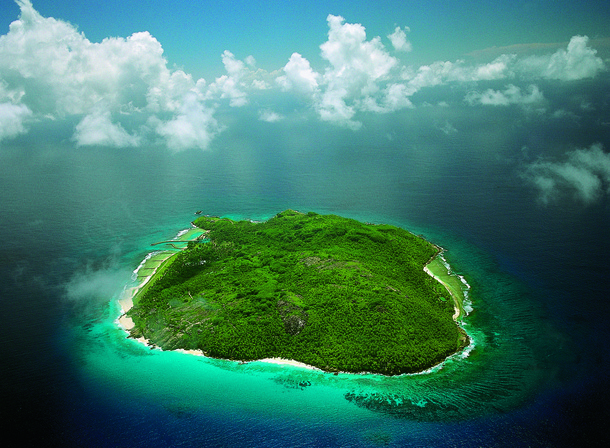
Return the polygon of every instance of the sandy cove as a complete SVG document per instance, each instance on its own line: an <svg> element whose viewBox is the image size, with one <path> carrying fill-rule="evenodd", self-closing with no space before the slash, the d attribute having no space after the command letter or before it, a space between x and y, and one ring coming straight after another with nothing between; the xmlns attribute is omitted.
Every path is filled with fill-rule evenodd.
<svg viewBox="0 0 610 448"><path fill-rule="evenodd" d="M318 368L301 362L293 360L280 358L266 358L258 360L251 362L260 362L271 363L281 365L291 365L289 366L304 368L312 370L322 370Z"/></svg>
<svg viewBox="0 0 610 448"><path fill-rule="evenodd" d="M129 290L125 291L123 295L126 296L118 300L119 304L121 308L121 315L118 319L120 326L127 331L132 329L134 327L134 323L132 319L125 314L133 307L133 295L135 295L132 290L136 288L130 288Z"/></svg>

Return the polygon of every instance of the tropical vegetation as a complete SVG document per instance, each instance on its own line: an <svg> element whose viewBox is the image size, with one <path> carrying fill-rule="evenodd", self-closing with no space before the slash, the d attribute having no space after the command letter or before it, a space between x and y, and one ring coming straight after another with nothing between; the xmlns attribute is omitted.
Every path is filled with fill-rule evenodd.
<svg viewBox="0 0 610 448"><path fill-rule="evenodd" d="M293 359L328 371L367 372L397 374L421 371L438 363L467 344L467 337L453 319L454 305L449 293L442 285L423 271L424 265L438 254L439 248L422 238L396 226L367 224L334 215L304 214L288 209L265 222L237 221L226 218L201 216L192 223L206 231L205 238L189 243L187 248L166 261L163 267L135 297L134 306L128 313L135 323L131 336L144 338L165 349L196 349L211 357L247 361L272 357Z"/></svg>

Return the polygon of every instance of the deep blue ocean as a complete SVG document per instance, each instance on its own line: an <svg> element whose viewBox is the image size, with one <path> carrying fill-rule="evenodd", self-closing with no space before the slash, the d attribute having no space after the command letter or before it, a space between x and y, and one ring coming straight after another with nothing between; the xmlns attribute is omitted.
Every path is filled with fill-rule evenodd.
<svg viewBox="0 0 610 448"><path fill-rule="evenodd" d="M221 133L210 150L172 153L163 148L75 148L71 142L51 134L49 142L18 138L0 147L0 294L1 424L6 441L17 437L15 446L150 447L376 447L550 447L603 445L610 416L610 296L609 292L610 205L606 200L589 207L570 199L544 207L518 174L524 159L521 142L501 140L493 151L460 136L387 135L387 130L307 132L305 123L270 135L263 127ZM474 348L431 372L411 376L337 375L261 363L243 364L151 349L127 339L115 322L120 312L116 302L125 287L133 285L132 273L157 241L172 238L195 217L193 212L259 220L268 218L287 208L337 214L365 221L399 225L445 248L448 262L470 284L471 311L463 324L474 340Z"/></svg>

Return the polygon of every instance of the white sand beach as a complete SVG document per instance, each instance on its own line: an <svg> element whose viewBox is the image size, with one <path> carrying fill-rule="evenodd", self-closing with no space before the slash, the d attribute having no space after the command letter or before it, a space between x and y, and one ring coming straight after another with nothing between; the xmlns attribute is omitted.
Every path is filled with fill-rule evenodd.
<svg viewBox="0 0 610 448"><path fill-rule="evenodd" d="M266 358L258 360L252 362L260 362L271 363L281 365L287 365L291 366L304 368L312 370L322 370L318 368L301 362L293 360L280 358Z"/></svg>
<svg viewBox="0 0 610 448"><path fill-rule="evenodd" d="M130 288L124 292L122 298L118 300L119 304L121 308L121 316L117 319L121 327L126 330L130 330L134 327L134 323L132 319L125 314L133 307L133 296L135 293L136 288Z"/></svg>

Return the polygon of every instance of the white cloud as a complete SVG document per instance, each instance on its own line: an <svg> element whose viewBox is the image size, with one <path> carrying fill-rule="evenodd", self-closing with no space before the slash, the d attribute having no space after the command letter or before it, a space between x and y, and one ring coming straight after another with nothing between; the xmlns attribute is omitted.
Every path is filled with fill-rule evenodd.
<svg viewBox="0 0 610 448"><path fill-rule="evenodd" d="M242 61L236 59L233 53L227 50L225 50L222 55L222 61L229 76L239 80L242 77L246 70L246 64ZM253 63L254 59L250 56L250 62Z"/></svg>
<svg viewBox="0 0 610 448"><path fill-rule="evenodd" d="M0 78L0 101L5 102L7 101L13 104L19 104L25 94L25 90L21 89L10 88L7 83Z"/></svg>
<svg viewBox="0 0 610 448"><path fill-rule="evenodd" d="M574 112L565 110L566 109L559 109L555 111L554 111L552 115L550 115L554 118L559 119L570 119L574 121L578 121L580 118Z"/></svg>
<svg viewBox="0 0 610 448"><path fill-rule="evenodd" d="M467 65L462 59L455 62L447 61L438 61L428 65L420 66L415 72L407 69L402 71L402 78L407 81L407 86L412 94L426 87L430 87L442 85L453 82L471 82L497 80L513 77L512 64L513 60L515 59L513 55L502 55L490 63L472 66Z"/></svg>
<svg viewBox="0 0 610 448"><path fill-rule="evenodd" d="M149 99L156 98L153 106L168 110L176 108L175 99L194 87L193 79L182 71L169 71L160 43L147 32L136 33L126 38L106 38L100 43L92 43L70 24L51 18L44 18L34 9L28 0L20 1L21 11L20 19L11 23L9 33L0 37L0 75L12 90L23 90L26 94L23 99L33 112L58 116L90 113L102 99L112 110L128 106L133 109L147 108ZM164 99L153 93L154 89L164 93Z"/></svg>
<svg viewBox="0 0 610 448"><path fill-rule="evenodd" d="M588 205L597 201L605 194L610 194L610 154L605 153L601 144L593 144L590 148L573 150L567 154L567 160L563 162L554 162L541 160L528 165L521 176L539 190L541 202L546 204L566 194L570 194L576 199Z"/></svg>
<svg viewBox="0 0 610 448"><path fill-rule="evenodd" d="M436 62L432 64L420 66L414 73L412 70L403 70L402 76L404 80L408 80L408 84L411 95L412 94L425 87L435 86L443 83L446 73L450 70L452 66L451 62Z"/></svg>
<svg viewBox="0 0 610 448"><path fill-rule="evenodd" d="M541 56L534 56L528 57L516 63L516 68L524 75L564 81L569 81L595 77L601 71L605 70L605 65L602 59L596 55L598 51L588 46L588 36L573 36L567 46L567 50L561 49L551 55Z"/></svg>
<svg viewBox="0 0 610 448"><path fill-rule="evenodd" d="M270 86L266 81L257 79L253 79L255 80L252 80L251 87L256 90L266 90L270 88Z"/></svg>
<svg viewBox="0 0 610 448"><path fill-rule="evenodd" d="M561 49L554 53L542 56L531 56L520 59L514 54L504 54L489 63L477 65L467 65L462 59L454 62L446 61L438 61L431 64L422 66L415 70L403 68L402 77L406 82L412 94L426 87L431 87L454 82L471 82L510 79L516 79L524 81L542 78L568 81L593 77L606 68L603 60L596 55L596 50L587 46L588 40L587 36L573 36L565 50ZM489 92L490 96L497 95L496 101L501 102L501 92ZM503 101L508 104L512 103L511 99L507 98ZM493 103L494 98L488 98ZM532 97L532 101L537 99Z"/></svg>
<svg viewBox="0 0 610 448"><path fill-rule="evenodd" d="M293 53L288 62L282 69L285 75L279 76L276 81L284 91L294 90L297 92L308 95L313 95L318 89L318 80L320 76L317 72L313 71L308 60L297 53Z"/></svg>
<svg viewBox="0 0 610 448"><path fill-rule="evenodd" d="M412 108L413 106L411 102L408 97L409 95L409 90L405 85L398 83L388 85L385 91L386 92L385 101L386 106L391 110L398 110L404 108Z"/></svg>
<svg viewBox="0 0 610 448"><path fill-rule="evenodd" d="M367 42L365 28L359 24L344 24L344 17L329 15L327 19L329 27L328 40L320 46L321 56L331 64L327 69L324 76L326 81L331 87L336 85L346 89L349 94L365 94L374 89L374 82L388 75L391 69L397 64L397 60L386 51L378 36Z"/></svg>
<svg viewBox="0 0 610 448"><path fill-rule="evenodd" d="M283 116L273 111L267 109L263 110L259 110L259 120L264 121L272 123L280 121L284 118Z"/></svg>
<svg viewBox="0 0 610 448"><path fill-rule="evenodd" d="M119 124L112 123L111 116L109 111L97 111L84 117L76 127L73 138L76 142L77 146L100 145L122 147L138 146L140 143L140 137L131 135Z"/></svg>
<svg viewBox="0 0 610 448"><path fill-rule="evenodd" d="M490 63L481 65L474 68L471 78L472 81L493 80L502 79L514 76L512 69L512 66L516 58L516 55L505 54L498 57Z"/></svg>
<svg viewBox="0 0 610 448"><path fill-rule="evenodd" d="M32 113L27 106L22 104L0 103L0 141L6 138L12 138L27 131L24 126L24 121L32 115Z"/></svg>
<svg viewBox="0 0 610 448"><path fill-rule="evenodd" d="M329 26L328 40L320 46L322 58L329 63L322 77L322 93L316 102L315 107L322 120L356 129L362 124L353 118L358 111L386 112L389 106L396 108L400 105L409 105L408 101L389 96L383 88L390 78L390 73L397 65L398 61L388 53L377 36L367 41L365 29L361 24L344 23L344 17L330 15L326 18ZM386 101L386 105L380 103Z"/></svg>
<svg viewBox="0 0 610 448"><path fill-rule="evenodd" d="M170 72L164 70L158 81L150 84L147 89L145 101L145 111L153 113L164 112L173 112L177 110L181 107L182 101L187 92L198 92L200 96L205 94L206 83L204 79L199 79L195 84L191 75L179 70ZM121 106L133 104L133 102L126 103L124 101Z"/></svg>
<svg viewBox="0 0 610 448"><path fill-rule="evenodd" d="M596 56L597 51L587 46L588 40L588 36L574 36L570 41L566 51L560 50L551 56L549 63L543 75L547 78L565 80L573 80L593 77L600 71L604 69L604 64L600 57Z"/></svg>
<svg viewBox="0 0 610 448"><path fill-rule="evenodd" d="M508 106L512 104L529 105L538 103L544 100L543 94L536 85L530 85L526 94L518 87L510 83L503 91L489 89L482 93L474 91L467 94L465 100L471 105L479 104L483 105L500 106Z"/></svg>
<svg viewBox="0 0 610 448"><path fill-rule="evenodd" d="M265 80L260 78L266 77L267 73L263 70L257 70L255 66L256 62L253 56L246 57L244 61L236 59L235 55L226 49L222 55L222 60L227 74L216 78L214 82L210 84L204 96L207 99L229 99L229 105L232 107L242 107L249 103L248 95L248 91L253 90L266 90L271 87Z"/></svg>
<svg viewBox="0 0 610 448"><path fill-rule="evenodd" d="M320 47L322 67L315 71L306 57L294 52L284 67L274 72L257 69L253 55L239 61L228 49L220 56L226 72L209 83L202 79L196 80L186 72L169 68L160 43L147 32L135 33L128 37L113 37L94 44L68 22L40 16L29 0L17 0L21 10L20 18L12 23L8 33L0 37L0 140L26 132L25 120L62 119L68 116L79 122L73 138L79 145L98 144L121 146L134 146L142 143L146 136L129 125L149 121L172 148L196 147L205 148L221 128L214 117L217 108L246 106L255 91L275 89L301 96L321 120L355 129L361 126L361 115L367 113L386 113L414 107L412 96L422 89L456 83L505 80L507 84L503 90L485 90L472 92L465 97L470 104L497 105L533 105L545 99L533 82L543 77L560 82L595 76L606 67L584 36L574 36L566 48L545 56L520 57L505 53L487 64L469 64L463 60L436 62L419 67L406 67L385 48L380 37L367 38L365 26L357 23L346 23L343 17L331 15L327 16L328 38ZM391 51L411 51L407 27L395 27L389 38ZM270 111L273 105L259 114L261 120L277 120L280 116ZM185 137L178 136L178 129L185 129ZM196 122L203 127L195 130ZM266 92L270 99L274 92Z"/></svg>
<svg viewBox="0 0 610 448"><path fill-rule="evenodd" d="M368 110L383 113L387 113L406 108L412 108L414 107L409 98L411 93L406 85L399 83L393 83L388 85L383 91L383 95L381 99L381 105L377 104L372 98L368 97L369 101L368 108L363 107L363 110Z"/></svg>
<svg viewBox="0 0 610 448"><path fill-rule="evenodd" d="M21 11L19 19L11 23L8 34L0 36L0 100L9 99L12 103L21 102L21 106L10 106L14 113L21 111L19 116L32 115L42 119L46 117L60 119L68 115L84 116L76 127L73 139L80 145L99 144L121 146L134 146L140 143L139 137L130 134L120 121L132 114L172 113L184 110L184 100L190 92L202 97L207 94L205 81L201 79L195 82L192 76L180 70L169 70L160 43L147 32L136 33L126 38L107 38L99 43L92 43L71 24L52 18L44 18L35 10L29 0L19 0ZM232 75L240 70L239 64L229 60L224 63ZM110 116L116 116L118 123L111 122ZM12 134L17 122L13 117Z"/></svg>
<svg viewBox="0 0 610 448"><path fill-rule="evenodd" d="M398 60L390 55L381 42L380 36L367 40L365 28L360 24L345 23L345 19L339 16L329 15L327 21L329 28L327 41L320 45L321 56L327 63L322 74L313 70L308 60L298 53L293 53L288 62L283 68L283 74L277 77L276 81L283 91L296 92L309 98L314 109L322 120L353 129L359 129L362 123L354 118L360 112L386 113L414 106L408 97L416 90L400 82L396 82L399 73L393 74L398 67ZM409 49L405 31L397 27L389 37L395 48L405 51Z"/></svg>
<svg viewBox="0 0 610 448"><path fill-rule="evenodd" d="M406 26L404 30L399 27L396 27L394 32L388 36L395 50L400 51L408 52L412 51L412 47L411 43L407 40L406 33L410 32L410 28Z"/></svg>
<svg viewBox="0 0 610 448"><path fill-rule="evenodd" d="M214 83L210 85L210 92L213 96L217 96L230 99L230 107L240 107L248 104L247 93L242 89L246 86L242 83L242 78L247 74L248 70L245 63L235 58L234 54L227 50L222 53L222 60L228 75L223 75L216 79ZM249 60L253 63L253 57Z"/></svg>
<svg viewBox="0 0 610 448"><path fill-rule="evenodd" d="M217 121L213 116L214 110L206 107L198 100L195 94L189 94L184 100L179 113L171 120L163 122L154 116L150 121L158 134L165 138L169 148L178 151L192 148L207 149L211 140L220 130Z"/></svg>
<svg viewBox="0 0 610 448"><path fill-rule="evenodd" d="M409 93L412 94L425 87L429 87L442 84L450 78L451 73L456 73L457 71L454 64L448 61L441 61L419 67L413 75L410 71L403 71L403 78L408 80Z"/></svg>
<svg viewBox="0 0 610 448"><path fill-rule="evenodd" d="M354 130L361 128L361 122L352 119L356 112L353 106L347 105L345 101L346 94L347 92L343 89L338 89L336 88L325 91L320 101L316 104L316 108L322 120L348 127Z"/></svg>
<svg viewBox="0 0 610 448"><path fill-rule="evenodd" d="M218 94L220 98L229 98L231 107L240 107L246 105L248 102L247 95L241 88L238 80L232 77L224 75L215 79L215 81L210 87L210 92L214 94Z"/></svg>

